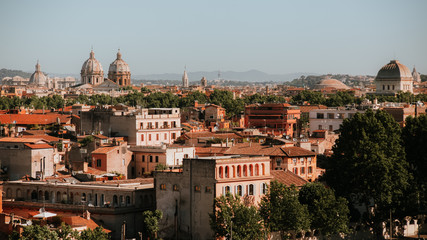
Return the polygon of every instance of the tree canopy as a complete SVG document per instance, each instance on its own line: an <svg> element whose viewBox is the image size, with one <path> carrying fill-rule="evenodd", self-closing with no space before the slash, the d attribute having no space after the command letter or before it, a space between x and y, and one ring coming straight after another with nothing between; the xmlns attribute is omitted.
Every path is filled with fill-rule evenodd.
<svg viewBox="0 0 427 240"><path fill-rule="evenodd" d="M353 118L344 120L340 128L340 135L333 149L333 154L326 170L325 178L328 184L336 190L337 194L344 197L352 204L364 203L366 207L366 213L371 213L366 215L364 220L373 227L378 235L380 222L388 219L389 211L396 212L407 187L410 176L407 170L408 166L402 145L401 136L401 130L397 122L387 113L383 111L374 112L368 109L364 114L357 113Z"/></svg>

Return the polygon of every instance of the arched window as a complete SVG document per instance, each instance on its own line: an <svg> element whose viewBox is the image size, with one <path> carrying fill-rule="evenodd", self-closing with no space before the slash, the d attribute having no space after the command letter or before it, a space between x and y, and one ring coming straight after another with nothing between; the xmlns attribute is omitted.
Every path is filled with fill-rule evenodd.
<svg viewBox="0 0 427 240"><path fill-rule="evenodd" d="M142 162L145 162L145 155L142 155Z"/></svg>
<svg viewBox="0 0 427 240"><path fill-rule="evenodd" d="M265 168L264 164L265 163L261 164L261 175L265 175Z"/></svg>
<svg viewBox="0 0 427 240"><path fill-rule="evenodd" d="M56 201L57 203L61 202L61 193L58 191L56 194Z"/></svg>
<svg viewBox="0 0 427 240"><path fill-rule="evenodd" d="M232 167L232 177L235 178L236 177L236 173L235 169L236 171L234 164Z"/></svg>
<svg viewBox="0 0 427 240"><path fill-rule="evenodd" d="M33 201L38 199L37 194L37 193L34 189L31 193L31 200L33 200Z"/></svg>
<svg viewBox="0 0 427 240"><path fill-rule="evenodd" d="M86 200L86 193L82 193L82 197L81 198L82 202L86 202L87 198Z"/></svg>
<svg viewBox="0 0 427 240"><path fill-rule="evenodd" d="M248 195L252 195L251 196L255 194L255 188L253 184L250 184L248 187Z"/></svg>
<svg viewBox="0 0 427 240"><path fill-rule="evenodd" d="M124 200L123 196L120 196L120 205L123 206L124 206Z"/></svg>
<svg viewBox="0 0 427 240"><path fill-rule="evenodd" d="M126 196L126 205L128 206L132 205L131 204L130 196Z"/></svg>
<svg viewBox="0 0 427 240"><path fill-rule="evenodd" d="M243 189L242 185L238 185L236 191L236 195L241 196L243 195Z"/></svg>
<svg viewBox="0 0 427 240"><path fill-rule="evenodd" d="M253 176L253 166L252 163L249 167L249 176Z"/></svg>
<svg viewBox="0 0 427 240"><path fill-rule="evenodd" d="M237 177L241 177L241 167L239 164L237 167Z"/></svg>
<svg viewBox="0 0 427 240"><path fill-rule="evenodd" d="M231 193L231 189L230 186L226 186L225 189L225 193Z"/></svg>
<svg viewBox="0 0 427 240"><path fill-rule="evenodd" d="M50 199L49 196L49 192L47 191L45 191L44 196L44 200L48 201Z"/></svg>
<svg viewBox="0 0 427 240"><path fill-rule="evenodd" d="M246 177L247 175L247 170L248 172L247 167L247 165L244 165L243 168L243 176Z"/></svg>
<svg viewBox="0 0 427 240"><path fill-rule="evenodd" d="M265 195L267 191L267 185L265 183L261 183L261 194Z"/></svg>
<svg viewBox="0 0 427 240"><path fill-rule="evenodd" d="M113 207L117 207L118 205L118 199L117 195L114 195L113 198Z"/></svg>
<svg viewBox="0 0 427 240"><path fill-rule="evenodd" d="M219 168L219 178L223 178L223 168L221 165Z"/></svg>
<svg viewBox="0 0 427 240"><path fill-rule="evenodd" d="M41 190L39 190L38 195L38 200L44 200L44 198L43 191Z"/></svg>
<svg viewBox="0 0 427 240"><path fill-rule="evenodd" d="M10 198L8 199L12 198L12 189L10 188L8 188L6 192L6 198Z"/></svg>
<svg viewBox="0 0 427 240"><path fill-rule="evenodd" d="M229 178L229 166L226 166L225 169L225 177L228 178Z"/></svg>
<svg viewBox="0 0 427 240"><path fill-rule="evenodd" d="M16 198L19 198L17 199L24 197L22 195L22 191L18 188L16 191Z"/></svg>
<svg viewBox="0 0 427 240"><path fill-rule="evenodd" d="M255 175L258 176L259 176L259 166L257 163L255 166Z"/></svg>

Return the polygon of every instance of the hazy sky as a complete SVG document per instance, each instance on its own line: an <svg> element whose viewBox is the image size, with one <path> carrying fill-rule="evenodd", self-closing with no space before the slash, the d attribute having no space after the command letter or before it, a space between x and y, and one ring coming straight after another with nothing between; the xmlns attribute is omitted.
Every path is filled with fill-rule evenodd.
<svg viewBox="0 0 427 240"><path fill-rule="evenodd" d="M302 0L288 1L215 0L207 1L200 0L126 1L101 1L74 0L70 1L44 0L13 1L0 0L0 68L6 68L33 71L38 58L43 71L50 73L68 73L79 74L83 63L88 58L92 45L96 58L101 61L105 73L116 57L117 49L120 48L124 59L130 66L132 74L181 73L186 65L188 71L243 71L254 69L273 74L300 72L366 74L376 74L379 68L395 58L412 69L414 65L420 73L427 73L427 0L375 1L318 0L306 1Z"/></svg>

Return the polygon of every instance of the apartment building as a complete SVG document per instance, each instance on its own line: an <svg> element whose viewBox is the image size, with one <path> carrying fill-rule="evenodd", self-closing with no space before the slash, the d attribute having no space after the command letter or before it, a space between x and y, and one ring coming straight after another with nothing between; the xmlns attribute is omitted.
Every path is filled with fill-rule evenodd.
<svg viewBox="0 0 427 240"><path fill-rule="evenodd" d="M339 130L340 126L345 118L352 118L357 112L364 113L364 111L355 109L337 108L330 108L328 109L315 109L310 111L309 113L310 133L312 133L316 130L327 130L331 132Z"/></svg>

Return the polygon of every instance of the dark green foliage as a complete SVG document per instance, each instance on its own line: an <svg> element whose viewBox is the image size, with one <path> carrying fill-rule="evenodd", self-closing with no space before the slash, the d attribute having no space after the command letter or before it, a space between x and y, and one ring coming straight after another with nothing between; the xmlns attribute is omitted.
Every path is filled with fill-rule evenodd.
<svg viewBox="0 0 427 240"><path fill-rule="evenodd" d="M110 236L105 232L104 231L102 227L97 227L94 229L87 229L81 232L79 236L75 239L80 240L109 240L110 238Z"/></svg>
<svg viewBox="0 0 427 240"><path fill-rule="evenodd" d="M321 92L317 92L309 90L304 90L297 95L293 97L291 103L294 104L301 104L305 101L307 101L311 104L313 105L318 104L323 104L327 101L326 100Z"/></svg>
<svg viewBox="0 0 427 240"><path fill-rule="evenodd" d="M352 119L345 119L340 128L340 136L333 148L333 154L326 170L325 178L328 184L333 187L338 195L344 197L352 204L364 203L366 207L374 206L373 213L368 215L365 220L372 226L378 235L378 228L380 223L388 218L390 209L394 212L398 209L405 190L408 186L408 182L410 178L401 139L401 130L399 126L389 114L383 111L378 111L375 113L368 109L365 114L357 113Z"/></svg>
<svg viewBox="0 0 427 240"><path fill-rule="evenodd" d="M215 199L214 204L216 211L212 214L210 214L210 224L212 229L215 233L215 238L224 238L230 239L231 235L233 239L264 239L266 233L263 224L262 217L254 206L247 206L241 201L240 197L227 193L225 196L223 195Z"/></svg>
<svg viewBox="0 0 427 240"><path fill-rule="evenodd" d="M146 210L148 211L143 212L143 225L144 235L150 238L151 239L157 239L157 233L159 230L159 222L162 218L163 217L163 213L159 210L152 211Z"/></svg>
<svg viewBox="0 0 427 240"><path fill-rule="evenodd" d="M83 139L78 142L80 143L82 147L84 147L93 142L94 141L94 137L92 136L88 136Z"/></svg>
<svg viewBox="0 0 427 240"><path fill-rule="evenodd" d="M307 206L300 203L298 197L298 189L294 186L288 187L283 184L273 180L270 184L268 193L262 198L260 205L260 213L264 220L268 229L271 231L280 231L282 235L286 236L293 232L294 234L310 228L310 220Z"/></svg>
<svg viewBox="0 0 427 240"><path fill-rule="evenodd" d="M74 230L70 227L72 226L66 225L63 221L60 226L55 231L57 235L60 240L72 240L78 238L79 234L77 230Z"/></svg>
<svg viewBox="0 0 427 240"><path fill-rule="evenodd" d="M312 230L319 230L323 235L328 236L339 233L347 233L348 231L349 220L348 216L349 214L348 203L346 199L341 197L336 198L333 190L325 187L325 186L319 183L308 183L301 188L299 192L299 200L301 204L307 205L310 217Z"/></svg>
<svg viewBox="0 0 427 240"><path fill-rule="evenodd" d="M411 187L410 194L408 199L409 203L413 208L413 212L427 212L427 147L427 115L422 115L414 118L410 116L406 120L406 125L403 129L402 133L402 137L404 144L406 154L406 158L410 166L409 171L413 174L414 178Z"/></svg>
<svg viewBox="0 0 427 240"><path fill-rule="evenodd" d="M43 239L58 240L59 238L56 232L55 231L51 231L48 227L44 226L36 225L32 225L25 227L21 237L19 237L19 234L15 233L9 236L9 240L36 240Z"/></svg>
<svg viewBox="0 0 427 240"><path fill-rule="evenodd" d="M207 102L208 98L205 94L198 91L197 91L189 93L186 97L180 99L180 107L187 107L194 106L195 101L197 100L199 104L204 104Z"/></svg>

